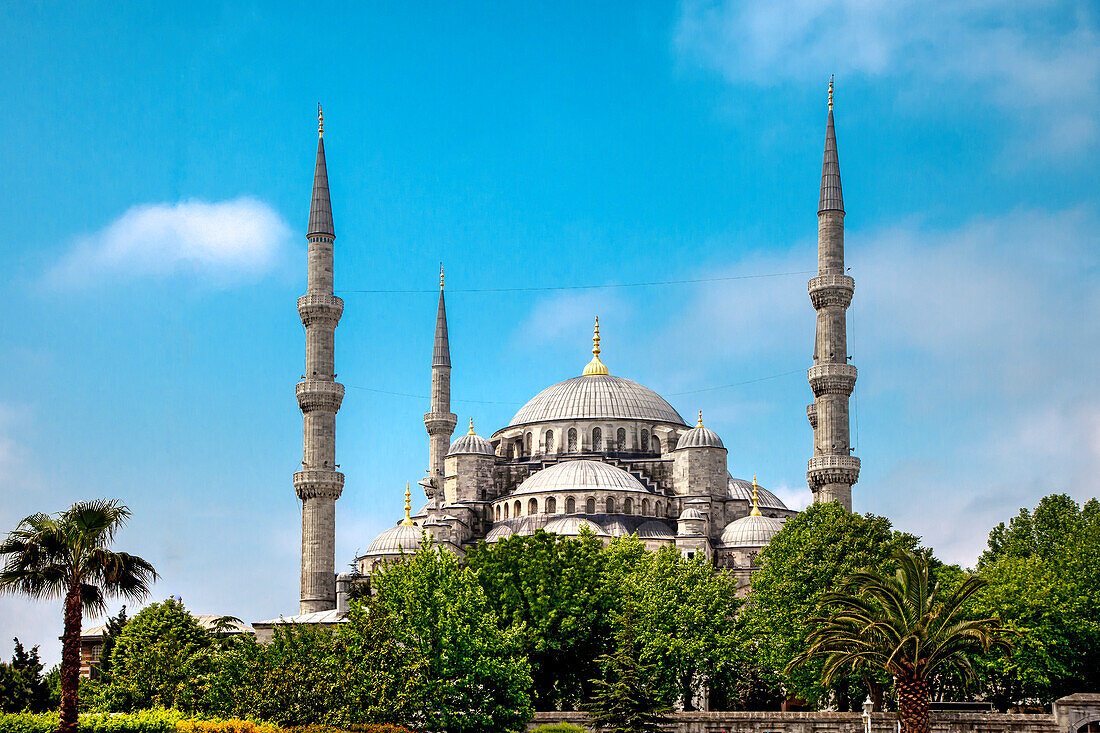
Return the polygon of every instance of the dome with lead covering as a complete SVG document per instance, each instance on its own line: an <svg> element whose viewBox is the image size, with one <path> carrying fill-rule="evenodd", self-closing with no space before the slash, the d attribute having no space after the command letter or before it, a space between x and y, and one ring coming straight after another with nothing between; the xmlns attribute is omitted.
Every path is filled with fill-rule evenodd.
<svg viewBox="0 0 1100 733"><path fill-rule="evenodd" d="M700 410L698 421L695 427L681 435L676 446L676 450L687 448L719 448L724 449L724 445L718 435L712 430L704 426L702 420L702 413Z"/></svg>
<svg viewBox="0 0 1100 733"><path fill-rule="evenodd" d="M653 540L675 540L675 534L664 521L653 520L649 520L640 525L635 531L638 538L644 540L648 539Z"/></svg>
<svg viewBox="0 0 1100 733"><path fill-rule="evenodd" d="M511 496L543 492L584 492L614 490L621 490L650 493L636 477L619 468L599 461L585 460L574 460L554 464L535 473L521 483Z"/></svg>
<svg viewBox="0 0 1100 733"><path fill-rule="evenodd" d="M464 454L495 455L495 452L491 443L486 439L475 434L468 434L461 437L452 443L447 454L448 456Z"/></svg>
<svg viewBox="0 0 1100 733"><path fill-rule="evenodd" d="M727 548L760 548L767 544L783 527L784 520L770 517L749 515L736 520L728 525L723 531L720 538L719 544Z"/></svg>
<svg viewBox="0 0 1100 733"><path fill-rule="evenodd" d="M747 502L751 504L753 485L751 481L735 478L728 474L727 495L729 499ZM790 511L782 501L771 492L757 485L758 497L758 506L762 509L778 509Z"/></svg>
<svg viewBox="0 0 1100 733"><path fill-rule="evenodd" d="M685 425L684 420L670 404L649 388L628 379L607 375L591 375L572 378L546 388L520 409L509 423L509 427L553 421L574 420L610 420L615 419L638 420Z"/></svg>
<svg viewBox="0 0 1100 733"><path fill-rule="evenodd" d="M543 528L545 532L568 536L576 536L580 534L582 530L586 528L598 536L607 536L607 532L599 525L583 517L575 515L567 515L548 522Z"/></svg>
<svg viewBox="0 0 1100 733"><path fill-rule="evenodd" d="M415 552L420 545L422 528L413 524L406 524L402 523L388 529L379 534L371 543L366 551L365 555L382 554L390 554L404 552L410 554Z"/></svg>

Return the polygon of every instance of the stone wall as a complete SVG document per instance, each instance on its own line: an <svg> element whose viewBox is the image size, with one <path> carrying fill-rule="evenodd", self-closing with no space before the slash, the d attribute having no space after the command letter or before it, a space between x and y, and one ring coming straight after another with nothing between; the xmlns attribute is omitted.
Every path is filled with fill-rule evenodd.
<svg viewBox="0 0 1100 733"><path fill-rule="evenodd" d="M678 733L862 733L864 726L861 714L830 712L683 712L672 715L674 723L669 730ZM1100 694L1079 694L1060 699L1054 704L1053 714L1032 715L966 712L940 712L932 714L931 727L933 733L1073 733L1089 722L1100 720ZM537 712L528 726L528 730L547 723L568 722L591 730L587 714L576 712ZM872 717L872 733L894 733L897 729L896 713L874 713Z"/></svg>

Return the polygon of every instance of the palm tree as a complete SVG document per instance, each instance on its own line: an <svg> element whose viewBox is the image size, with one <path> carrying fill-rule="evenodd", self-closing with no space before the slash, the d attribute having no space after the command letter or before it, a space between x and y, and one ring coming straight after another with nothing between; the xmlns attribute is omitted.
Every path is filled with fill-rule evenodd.
<svg viewBox="0 0 1100 733"><path fill-rule="evenodd" d="M80 656L80 638L83 613L87 611L97 615L106 611L106 599L119 596L134 601L144 599L157 575L151 564L137 556L108 550L116 534L131 514L130 510L113 500L94 500L75 503L68 509L52 515L34 514L22 520L0 545L0 555L5 559L0 575L0 592L21 594L37 599L64 599L64 627L61 672L60 732L76 731Z"/></svg>
<svg viewBox="0 0 1100 733"><path fill-rule="evenodd" d="M841 672L877 669L894 677L903 733L929 733L930 684L935 675L956 672L963 681L973 681L972 652L1012 648L1006 638L1012 633L993 618L973 620L964 617L963 606L986 582L972 575L944 601L940 598L938 582L931 582L928 556L903 550L894 555L898 568L893 576L867 571L855 573L847 579L840 592L824 595L820 607L828 610L828 615L814 619L817 626L809 633L807 649L790 663L787 670L812 658L824 658L823 681L829 685Z"/></svg>

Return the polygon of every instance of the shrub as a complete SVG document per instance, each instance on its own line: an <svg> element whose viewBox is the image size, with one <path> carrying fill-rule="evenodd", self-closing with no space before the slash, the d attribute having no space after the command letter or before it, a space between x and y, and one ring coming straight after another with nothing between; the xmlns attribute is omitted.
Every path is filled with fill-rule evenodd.
<svg viewBox="0 0 1100 733"><path fill-rule="evenodd" d="M282 729L274 725L238 719L230 719L226 720L213 720L209 721L199 720L182 720L177 723L175 729L176 733L281 733Z"/></svg>
<svg viewBox="0 0 1100 733"><path fill-rule="evenodd" d="M29 713L0 713L0 731L7 733L53 733L59 725L58 714L56 712L35 714Z"/></svg>
<svg viewBox="0 0 1100 733"><path fill-rule="evenodd" d="M566 722L560 722L558 723L540 725L533 730L532 733L587 733L585 728Z"/></svg>

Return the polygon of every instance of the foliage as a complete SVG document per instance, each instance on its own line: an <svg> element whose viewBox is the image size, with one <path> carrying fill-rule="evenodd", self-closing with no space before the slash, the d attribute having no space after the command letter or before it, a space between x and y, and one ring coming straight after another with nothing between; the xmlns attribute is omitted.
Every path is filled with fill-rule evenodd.
<svg viewBox="0 0 1100 733"><path fill-rule="evenodd" d="M68 509L52 515L36 514L24 518L0 545L0 555L5 557L0 576L0 592L15 593L38 599L64 598L64 625L61 672L60 730L68 733L76 729L79 679L81 625L84 612L103 613L106 609L106 599L119 596L135 600L144 598L157 575L151 564L139 557L109 549L117 532L131 515L129 509L112 500L94 500L75 503Z"/></svg>
<svg viewBox="0 0 1100 733"><path fill-rule="evenodd" d="M126 610L126 605L122 605L118 614L108 618L104 626L103 638L98 667L92 676L104 682L109 680L111 665L111 655L117 638L128 621Z"/></svg>
<svg viewBox="0 0 1100 733"><path fill-rule="evenodd" d="M566 722L558 722L560 723L546 724L538 726L531 731L531 733L586 733L585 728Z"/></svg>
<svg viewBox="0 0 1100 733"><path fill-rule="evenodd" d="M13 657L10 664L0 663L0 712L43 712L53 707L54 702L49 684L42 673L43 667L38 652L38 645L27 651L19 640L15 637Z"/></svg>
<svg viewBox="0 0 1100 733"><path fill-rule="evenodd" d="M241 719L186 719L182 713L173 710L153 709L135 713L95 714L82 714L79 719L81 733L413 733L408 729L401 726L379 725L365 725L342 728L324 725L313 725L284 728L273 724ZM0 731L7 733L53 733L58 725L58 716L55 712L40 714L0 714Z"/></svg>
<svg viewBox="0 0 1100 733"><path fill-rule="evenodd" d="M853 573L839 592L826 594L820 601L824 615L812 620L815 626L807 639L810 646L790 663L793 667L815 658L824 659L823 682L828 684L840 674L870 669L883 671L895 680L903 733L929 733L929 685L936 675L954 671L968 681L975 676L970 653L979 649L984 653L997 646L1008 650L1008 633L995 618L967 620L963 609L968 600L983 587L984 581L975 576L969 577L943 601L933 578L928 554L900 551L894 556L899 569L892 575L868 571Z"/></svg>
<svg viewBox="0 0 1100 733"><path fill-rule="evenodd" d="M607 592L602 578L607 559L601 541L590 534L574 540L538 530L533 536L514 536L491 545L482 542L467 554L467 565L476 572L485 595L500 621L502 630L515 629L523 652L530 661L535 705L539 710L575 709L589 692L589 680L598 675L597 657L608 651L611 634L608 619L614 600Z"/></svg>
<svg viewBox="0 0 1100 733"><path fill-rule="evenodd" d="M1094 612L1100 605L1100 503L1095 498L1080 507L1069 496L1056 494L1044 497L1033 512L1023 509L1006 524L1002 522L990 532L987 548L979 560L978 571L989 582L975 601L975 613L999 616L1018 633L1012 655L993 655L983 658L986 695L1002 710L1017 704L1048 704L1055 699L1074 692L1100 692L1100 620Z"/></svg>
<svg viewBox="0 0 1100 733"><path fill-rule="evenodd" d="M847 577L859 570L887 571L892 568L892 557L896 549L914 549L917 537L892 530L890 520L869 514L863 515L847 512L835 502L812 505L785 523L783 528L758 555L759 569L752 575L752 587L741 622L742 657L756 660L750 665L763 679L772 679L766 686L774 690L782 687L790 694L817 705L830 701L840 710L856 710L868 692L880 702L883 679L859 674L840 675L829 686L822 683L822 662L818 659L794 668L787 668L791 661L808 647L807 639L813 627L811 621L824 594L839 590Z"/></svg>
<svg viewBox="0 0 1100 733"><path fill-rule="evenodd" d="M666 714L672 709L662 698L662 692L653 683L656 666L640 661L641 646L636 639L636 621L628 611L617 623L616 643L614 652L599 659L603 677L593 680L594 693L584 707L598 728L613 733L658 733L668 721Z"/></svg>
<svg viewBox="0 0 1100 733"><path fill-rule="evenodd" d="M115 641L110 660L111 671L104 693L109 708L118 711L127 711L156 707L188 706L188 695L180 695L193 679L208 673L210 660L206 652L211 644L211 637L178 599L170 598L145 608L123 627Z"/></svg>

